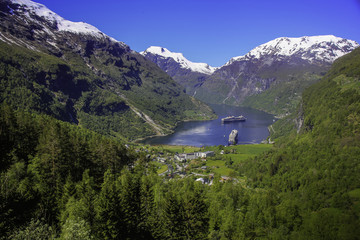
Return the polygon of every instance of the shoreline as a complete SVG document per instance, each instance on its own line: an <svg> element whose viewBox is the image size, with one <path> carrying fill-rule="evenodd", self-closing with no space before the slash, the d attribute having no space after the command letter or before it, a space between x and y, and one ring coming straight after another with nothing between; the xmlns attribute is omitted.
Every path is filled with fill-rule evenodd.
<svg viewBox="0 0 360 240"><path fill-rule="evenodd" d="M144 139L148 139L156 137L164 137L175 133L175 129L177 128L180 123L189 122L197 122L208 121L212 121L218 119L219 117L220 116L216 115L216 118L204 119L203 120L199 119L193 119L195 120L190 119L186 119L181 121L177 121L172 129L168 129L166 130L171 131L167 134L163 134L159 135L159 134L147 136L146 137L138 138L130 142L137 143L141 143L139 142L146 140Z"/></svg>
<svg viewBox="0 0 360 240"><path fill-rule="evenodd" d="M172 132L168 134L158 135L159 134L155 135L151 135L146 137L139 138L132 141L130 142L135 143L139 143L144 140L147 139L157 137L162 137L170 135L174 133L176 131L172 130Z"/></svg>
<svg viewBox="0 0 360 240"><path fill-rule="evenodd" d="M183 137L179 136L174 138L170 135L175 134L183 128L182 122L186 124L183 126L210 126L217 125L211 121L221 118L220 117L229 115L229 111L226 106L218 105L221 107L217 109L215 106L210 105L215 111L213 112L217 115L207 118L209 119L185 119L181 121L177 121L174 127L166 130L164 134L153 134L149 136L140 137L131 142L133 143L150 145L151 146L163 145L178 146L191 146L196 147L228 145L220 139L216 140L208 140L200 138L198 140L192 139L191 132L188 132L186 136ZM271 121L267 122L265 127L264 134L260 134L253 138L246 137L240 140L240 142L236 145L246 145L261 144L268 141L270 134L269 128L272 124L275 116L266 112L257 109L253 109L246 107L242 110L240 106L240 111L235 107L234 109L230 108L230 112L233 111L239 111L239 115L248 112L249 115L253 114L257 114L261 116L262 112L267 119L267 115L271 115ZM182 140L180 139L188 139L188 141ZM195 139L199 137L194 135ZM222 134L226 134L225 130ZM179 141L175 140L179 137ZM204 121L204 124L200 123ZM221 134L221 139L223 136ZM194 124L190 123L193 122ZM201 130L205 131L204 129Z"/></svg>

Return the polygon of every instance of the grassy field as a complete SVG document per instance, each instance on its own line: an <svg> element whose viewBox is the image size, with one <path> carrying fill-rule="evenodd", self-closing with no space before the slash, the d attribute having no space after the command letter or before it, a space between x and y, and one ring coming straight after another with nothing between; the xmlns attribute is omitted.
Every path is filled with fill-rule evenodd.
<svg viewBox="0 0 360 240"><path fill-rule="evenodd" d="M156 163L156 164L158 168L157 173L159 174L163 173L168 170L168 166L166 164Z"/></svg>
<svg viewBox="0 0 360 240"><path fill-rule="evenodd" d="M272 148L272 144L250 144L248 145L222 146L211 146L203 148L196 147L190 146L182 146L164 145L152 146L146 145L145 148L153 151L169 153L172 155L176 153L189 153L194 152L215 151L215 157L209 157L205 164L209 169L205 172L210 173L214 173L223 176L227 176L236 175L235 171L231 168L226 165L226 161L232 160L233 164L237 164L248 159L257 155ZM163 164L158 163L158 174L164 173L167 169L167 166ZM195 163L192 169L196 171L197 167ZM223 150L225 154L220 154Z"/></svg>
<svg viewBox="0 0 360 240"><path fill-rule="evenodd" d="M225 161L223 160L209 160L206 162L206 166L210 167L212 172L216 174L218 174L222 176L228 176L233 174L234 172L234 170L225 166Z"/></svg>
<svg viewBox="0 0 360 240"><path fill-rule="evenodd" d="M216 146L206 147L205 150L219 152L223 149L224 151L228 150L229 151L234 151L239 154L247 154L250 156L252 156L263 152L272 148L272 145L270 144L248 144L246 145L240 145L230 146L226 146L220 147L222 146Z"/></svg>
<svg viewBox="0 0 360 240"><path fill-rule="evenodd" d="M240 145L232 147L231 148L235 150L235 153L230 153L225 155L225 158L231 158L234 162L235 163L239 163L245 160L255 156L263 152L271 149L272 145L268 144L254 144L252 145Z"/></svg>
<svg viewBox="0 0 360 240"><path fill-rule="evenodd" d="M155 149L159 151L165 151L170 152L175 154L176 152L179 153L186 153L197 152L201 151L201 148L197 147L190 146L186 146L168 145L159 145L155 146L150 146L150 148Z"/></svg>
<svg viewBox="0 0 360 240"><path fill-rule="evenodd" d="M210 168L212 172L219 174L222 176L228 176L234 174L234 170L230 168L225 165L226 161L230 159L233 161L233 164L237 164L248 159L257 155L272 148L272 144L252 144L248 145L239 145L223 147L216 146L212 147L206 147L204 151L213 151L216 153L215 157L209 158L205 164ZM225 154L220 154L221 150L224 150Z"/></svg>
<svg viewBox="0 0 360 240"><path fill-rule="evenodd" d="M232 151L238 155L240 154L243 158L251 157L258 154L270 149L273 146L269 144L249 144L247 145L224 146L211 146L203 148L191 146L171 145L159 145L153 146L145 145L146 148L150 149L154 149L160 151L165 151L173 153L187 153L203 151L213 151L217 154L219 154L222 150L231 152Z"/></svg>

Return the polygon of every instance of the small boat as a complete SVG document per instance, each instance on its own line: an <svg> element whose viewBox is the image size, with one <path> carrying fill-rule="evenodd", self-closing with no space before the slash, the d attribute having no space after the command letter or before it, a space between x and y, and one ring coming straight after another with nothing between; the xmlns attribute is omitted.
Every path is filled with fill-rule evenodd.
<svg viewBox="0 0 360 240"><path fill-rule="evenodd" d="M237 143L238 139L237 140L238 136L238 132L235 128L234 130L232 130L229 136L229 139L228 144L231 145L235 145Z"/></svg>
<svg viewBox="0 0 360 240"><path fill-rule="evenodd" d="M237 117L233 116L229 116L221 119L222 123L232 122L241 121L246 121L246 118L243 116L241 115Z"/></svg>

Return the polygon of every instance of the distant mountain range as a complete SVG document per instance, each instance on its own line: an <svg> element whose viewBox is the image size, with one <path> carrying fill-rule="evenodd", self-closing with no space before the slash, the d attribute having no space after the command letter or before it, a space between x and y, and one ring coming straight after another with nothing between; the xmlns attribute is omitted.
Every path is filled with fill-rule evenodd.
<svg viewBox="0 0 360 240"><path fill-rule="evenodd" d="M152 135L163 135L171 132L179 121L188 120L210 119L214 117L212 110L206 105L185 94L182 87L178 84L153 63L131 49L124 43L116 40L106 35L93 26L80 22L73 22L66 20L42 5L28 0L0 0L0 103L4 102L16 108L24 108L48 114L62 120L76 123L84 127L109 135L130 140Z"/></svg>
<svg viewBox="0 0 360 240"><path fill-rule="evenodd" d="M354 50L359 44L354 41L329 35L325 36L318 36L295 38L282 37L261 45L255 48L245 55L232 58L225 64L218 68L214 68L204 63L193 63L186 59L179 53L172 53L165 48L157 47L152 47L141 53L155 63L186 88L188 94L209 103L251 106L274 114L283 115L293 111L299 102L303 89L319 80L324 73L328 70L334 60ZM191 63L186 65L182 62Z"/></svg>
<svg viewBox="0 0 360 240"><path fill-rule="evenodd" d="M207 77L215 72L218 68L212 67L205 63L195 63L190 61L184 57L182 53L176 53L172 52L165 48L152 46L139 54L141 54L158 65L158 66L170 76L177 82L184 86L186 91L190 95L192 95L195 89L202 85Z"/></svg>
<svg viewBox="0 0 360 240"><path fill-rule="evenodd" d="M195 63L188 60L180 53L174 53L162 47L151 47L140 54L131 50L129 46L106 35L95 27L85 23L68 21L42 5L29 0L0 0L0 103L4 102L16 108L23 108L51 115L59 119L77 124L104 134L128 140L132 140L153 135L169 134L179 121L211 119L215 116L211 109L201 102L249 106L282 116L294 111L301 99L301 94L304 89L321 78L335 59L350 52L359 46L357 42L332 36L320 36L296 38L279 38L259 46L243 56L235 57L219 68L212 67L205 63Z"/></svg>

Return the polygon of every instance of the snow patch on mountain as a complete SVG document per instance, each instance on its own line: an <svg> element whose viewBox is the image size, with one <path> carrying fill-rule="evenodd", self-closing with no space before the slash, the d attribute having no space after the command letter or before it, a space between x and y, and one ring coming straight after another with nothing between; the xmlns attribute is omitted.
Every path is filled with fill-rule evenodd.
<svg viewBox="0 0 360 240"><path fill-rule="evenodd" d="M152 46L142 52L139 53L146 57L146 54L152 54L157 55L163 58L171 58L175 61L179 63L182 68L188 69L194 72L198 72L210 75L211 74L218 68L207 65L209 64L203 63L195 63L190 61L184 57L182 53L178 53L172 52L165 48L156 46Z"/></svg>
<svg viewBox="0 0 360 240"><path fill-rule="evenodd" d="M308 36L297 38L293 38L283 37L270 41L255 48L245 55L236 57L234 57L224 65L226 66L236 61L259 59L264 56L289 57L287 56L298 55L303 59L313 63L316 60L324 61L332 63L336 59L350 52L360 45L357 42L333 36L334 35L325 35L321 36Z"/></svg>
<svg viewBox="0 0 360 240"><path fill-rule="evenodd" d="M42 4L37 3L29 0L11 0L12 3L21 5L25 9L24 13L27 17L31 19L30 13L39 16L52 23L56 23L57 27L59 31L72 32L72 33L90 35L99 38L107 37L108 38L115 42L118 42L124 45L125 44L114 39L108 36L95 27L89 24L82 22L73 22L65 19L60 16L52 11Z"/></svg>

